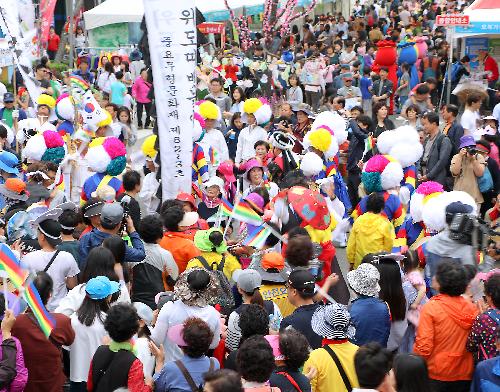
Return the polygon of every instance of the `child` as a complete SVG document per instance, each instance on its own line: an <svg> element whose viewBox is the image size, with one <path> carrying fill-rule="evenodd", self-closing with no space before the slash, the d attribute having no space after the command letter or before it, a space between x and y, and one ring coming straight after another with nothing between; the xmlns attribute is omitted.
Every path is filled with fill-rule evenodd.
<svg viewBox="0 0 500 392"><path fill-rule="evenodd" d="M347 243L347 257L353 269L356 269L360 264L364 256L370 253L376 253L384 251L389 252L392 250L395 234L393 225L386 216L381 214L384 208L385 203L383 195L375 192L368 196L367 207L367 212L355 220Z"/></svg>
<svg viewBox="0 0 500 392"><path fill-rule="evenodd" d="M134 348L136 349L137 357L143 365L144 373L145 377L152 377L155 365L155 358L152 354L149 345L151 332L150 330L153 319L153 310L148 306L140 302L134 302L133 305L136 309L139 320L139 329L137 333L137 338L134 343Z"/></svg>
<svg viewBox="0 0 500 392"><path fill-rule="evenodd" d="M303 103L303 94L301 86L298 78L296 74L290 74L288 81L289 87L286 92L287 101L290 105L295 106L299 104Z"/></svg>
<svg viewBox="0 0 500 392"><path fill-rule="evenodd" d="M116 81L112 82L110 88L111 89L110 102L119 106L123 106L124 102L124 98L127 93L127 88L123 82L124 74L121 70L115 73Z"/></svg>
<svg viewBox="0 0 500 392"><path fill-rule="evenodd" d="M412 352L415 339L415 335L419 320L421 308L428 300L426 296L426 286L422 274L418 269L419 265L419 260L417 252L413 250L406 251L405 258L401 261L401 265L404 274L403 283L403 288L405 295L409 300L410 304L407 316L409 322L407 331L405 333L401 346L401 352Z"/></svg>
<svg viewBox="0 0 500 392"><path fill-rule="evenodd" d="M109 130L106 130L104 134L102 135L98 135L96 131L96 136L114 136L118 138L120 138L120 137L122 130L122 125L119 123L118 118L119 107L117 104L113 103L109 103L105 108L110 113L112 121L109 125Z"/></svg>
<svg viewBox="0 0 500 392"><path fill-rule="evenodd" d="M217 213L221 202L220 195L224 187L224 181L219 177L213 176L204 184L203 199L198 206L198 213L201 218L207 221L208 225L212 227L214 226L218 217Z"/></svg>
<svg viewBox="0 0 500 392"><path fill-rule="evenodd" d="M129 146L133 146L137 140L136 131L132 123L130 110L125 107L121 107L118 112L118 120L122 128L119 139L127 145Z"/></svg>
<svg viewBox="0 0 500 392"><path fill-rule="evenodd" d="M205 119L205 128L206 132L202 140L198 143L203 147L204 151L209 151L210 147L214 149L217 154L219 163L225 161L229 159L229 155L228 148L226 141L223 134L219 129L215 128L217 120L209 119Z"/></svg>
<svg viewBox="0 0 500 392"><path fill-rule="evenodd" d="M226 133L225 136L228 146L229 158L234 161L236 154L237 145L240 132L243 128L244 124L241 119L241 112L235 112L231 119L231 124Z"/></svg>
<svg viewBox="0 0 500 392"><path fill-rule="evenodd" d="M77 206L73 203L69 202L56 206L64 210L58 219L61 226L61 238L62 242L56 248L61 251L65 251L73 255L80 269L83 270L83 265L81 265L79 250L79 241L73 237L74 231L81 221Z"/></svg>
<svg viewBox="0 0 500 392"><path fill-rule="evenodd" d="M362 108L365 113L371 113L372 109L372 91L371 93L372 85L372 81L370 77L371 70L367 67L363 67L363 76L360 81L360 86L362 97Z"/></svg>

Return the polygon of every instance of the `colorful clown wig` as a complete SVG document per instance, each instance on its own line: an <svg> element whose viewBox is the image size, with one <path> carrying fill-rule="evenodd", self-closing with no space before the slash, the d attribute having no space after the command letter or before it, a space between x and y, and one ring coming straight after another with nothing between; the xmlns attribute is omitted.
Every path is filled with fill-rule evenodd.
<svg viewBox="0 0 500 392"><path fill-rule="evenodd" d="M62 162L66 154L66 147L63 139L59 133L54 131L47 130L37 134L30 138L22 152L23 158L29 162L44 161L49 161L58 164Z"/></svg>
<svg viewBox="0 0 500 392"><path fill-rule="evenodd" d="M66 120L71 122L74 121L75 115L74 99L70 95L66 94L61 94L56 101L55 112L59 120Z"/></svg>
<svg viewBox="0 0 500 392"><path fill-rule="evenodd" d="M446 215L445 211L447 206L453 202L459 201L472 207L473 209L472 214L477 215L477 206L474 199L468 193L461 191L452 191L450 192L444 192L436 197L430 199L424 206L422 215L424 224L425 224L427 230L431 232L439 232L445 229L446 225Z"/></svg>
<svg viewBox="0 0 500 392"><path fill-rule="evenodd" d="M193 142L200 142L203 138L205 133L204 128L205 130L205 121L204 119L199 113L195 112L193 118L193 132L192 134Z"/></svg>
<svg viewBox="0 0 500 392"><path fill-rule="evenodd" d="M195 113L197 113L205 120L221 120L222 116L219 107L215 103L205 100L201 100L203 101L198 101L195 105Z"/></svg>
<svg viewBox="0 0 500 392"><path fill-rule="evenodd" d="M112 117L111 115L107 110L103 109L102 110L105 117L104 119L97 123L97 127L104 127L109 126L112 122Z"/></svg>
<svg viewBox="0 0 500 392"><path fill-rule="evenodd" d="M243 108L242 121L247 123L248 114L254 114L257 124L262 126L267 124L270 120L272 115L272 111L270 106L264 98L250 98L244 101Z"/></svg>
<svg viewBox="0 0 500 392"><path fill-rule="evenodd" d="M381 154L388 154L397 159L403 168L405 168L412 165L420 159L423 154L423 148L420 142L418 133L414 127L410 126L401 126L401 127L388 131L382 133L377 139L377 148Z"/></svg>
<svg viewBox="0 0 500 392"><path fill-rule="evenodd" d="M86 158L89 163L90 168L97 173L105 173L111 176L116 176L122 173L126 165L126 149L123 143L117 137L100 137L95 139L90 143Z"/></svg>
<svg viewBox="0 0 500 392"><path fill-rule="evenodd" d="M433 198L438 196L444 192L443 186L440 183L432 181L427 181L420 184L414 193L411 197L410 202L410 214L412 218L413 222L421 222L423 219L422 215L424 206L427 202Z"/></svg>
<svg viewBox="0 0 500 392"><path fill-rule="evenodd" d="M48 106L52 111L55 108L56 104L56 100L51 96L47 94L42 94L38 97L37 101L37 105L39 106L44 105Z"/></svg>
<svg viewBox="0 0 500 392"><path fill-rule="evenodd" d="M141 149L144 155L145 156L154 159L156 156L158 151L155 148L155 144L157 139L157 135L152 135L148 136L144 141L142 145Z"/></svg>
<svg viewBox="0 0 500 392"><path fill-rule="evenodd" d="M345 142L347 138L346 122L339 114L326 111L318 114L311 127L311 130L304 137L303 143L304 149L308 149L309 147L313 147L323 152L325 159L329 159L335 157L339 150L339 145Z"/></svg>
<svg viewBox="0 0 500 392"><path fill-rule="evenodd" d="M399 162L389 155L375 155L366 162L363 168L362 179L363 184L367 193L378 192L388 190L399 186L403 178L403 170Z"/></svg>

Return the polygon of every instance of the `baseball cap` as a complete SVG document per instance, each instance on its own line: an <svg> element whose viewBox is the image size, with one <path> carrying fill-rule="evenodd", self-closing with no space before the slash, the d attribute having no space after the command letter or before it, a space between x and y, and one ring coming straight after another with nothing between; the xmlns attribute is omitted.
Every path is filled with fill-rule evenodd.
<svg viewBox="0 0 500 392"><path fill-rule="evenodd" d="M107 203L102 207L100 219L101 223L109 226L116 226L122 221L124 212L122 206L118 203Z"/></svg>
<svg viewBox="0 0 500 392"><path fill-rule="evenodd" d="M288 285L293 288L299 291L302 295L312 297L315 293L315 279L313 275L308 270L304 269L296 269L291 272L288 278Z"/></svg>
<svg viewBox="0 0 500 392"><path fill-rule="evenodd" d="M353 78L353 77L352 73L346 73L342 75L343 79L348 80L352 80Z"/></svg>
<svg viewBox="0 0 500 392"><path fill-rule="evenodd" d="M12 93L8 92L4 94L3 98L3 102L6 103L13 103L14 101L14 95Z"/></svg>
<svg viewBox="0 0 500 392"><path fill-rule="evenodd" d="M238 287L246 293L253 293L256 289L260 287L262 283L262 279L260 275L256 270L250 269L246 269L241 271L238 275L237 282Z"/></svg>
<svg viewBox="0 0 500 392"><path fill-rule="evenodd" d="M100 300L105 298L112 294L117 293L120 289L120 285L118 282L112 281L108 278L104 276L98 276L91 279L86 283L85 290L87 294L91 299L96 300Z"/></svg>
<svg viewBox="0 0 500 392"><path fill-rule="evenodd" d="M134 306L140 319L144 320L147 326L151 326L152 325L153 317L153 310L147 305L141 302L133 302L133 306Z"/></svg>
<svg viewBox="0 0 500 392"><path fill-rule="evenodd" d="M462 203L462 202L457 201L451 203L447 206L445 210L447 214L468 214L472 212L473 211L473 207L467 204Z"/></svg>

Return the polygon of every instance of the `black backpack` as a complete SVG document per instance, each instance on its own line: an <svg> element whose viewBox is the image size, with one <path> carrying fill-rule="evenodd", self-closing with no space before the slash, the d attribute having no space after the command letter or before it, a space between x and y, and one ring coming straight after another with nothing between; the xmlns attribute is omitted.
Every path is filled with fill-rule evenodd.
<svg viewBox="0 0 500 392"><path fill-rule="evenodd" d="M210 267L207 261L203 256L197 256L196 259L200 261L204 269L208 270L212 275L213 273L215 277L219 284L219 292L217 296L210 305L215 306L213 305L219 304L221 308L221 313L225 315L229 315L235 307L235 303L234 298L232 292L231 285L228 280L223 271L225 263L225 255L223 254L221 260L218 265L214 261Z"/></svg>

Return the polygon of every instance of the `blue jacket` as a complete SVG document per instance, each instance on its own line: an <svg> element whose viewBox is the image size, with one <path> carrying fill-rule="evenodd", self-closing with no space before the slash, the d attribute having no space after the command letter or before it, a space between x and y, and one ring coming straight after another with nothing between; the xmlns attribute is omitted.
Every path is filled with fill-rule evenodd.
<svg viewBox="0 0 500 392"><path fill-rule="evenodd" d="M378 298L362 296L354 300L350 306L349 312L353 323L356 329L355 338L355 344L360 346L370 342L377 342L386 348L390 332L391 325L389 309L387 304Z"/></svg>
<svg viewBox="0 0 500 392"><path fill-rule="evenodd" d="M471 388L471 392L492 392L500 390L500 357L496 357L491 359L485 360L479 363L476 368L472 382Z"/></svg>
<svg viewBox="0 0 500 392"><path fill-rule="evenodd" d="M91 249L101 246L104 239L111 236L111 234L105 233L95 228L91 232L87 233L80 238L79 248L81 264L81 269L85 267L88 255ZM125 256L123 262L141 262L145 257L145 251L143 243L137 232L134 232L129 235L132 247L126 246Z"/></svg>
<svg viewBox="0 0 500 392"><path fill-rule="evenodd" d="M455 120L452 124L450 128L447 133L447 135L450 140L452 144L452 151L450 156L452 156L458 153L459 151L460 142L460 138L464 135L464 130L460 123L459 122Z"/></svg>

